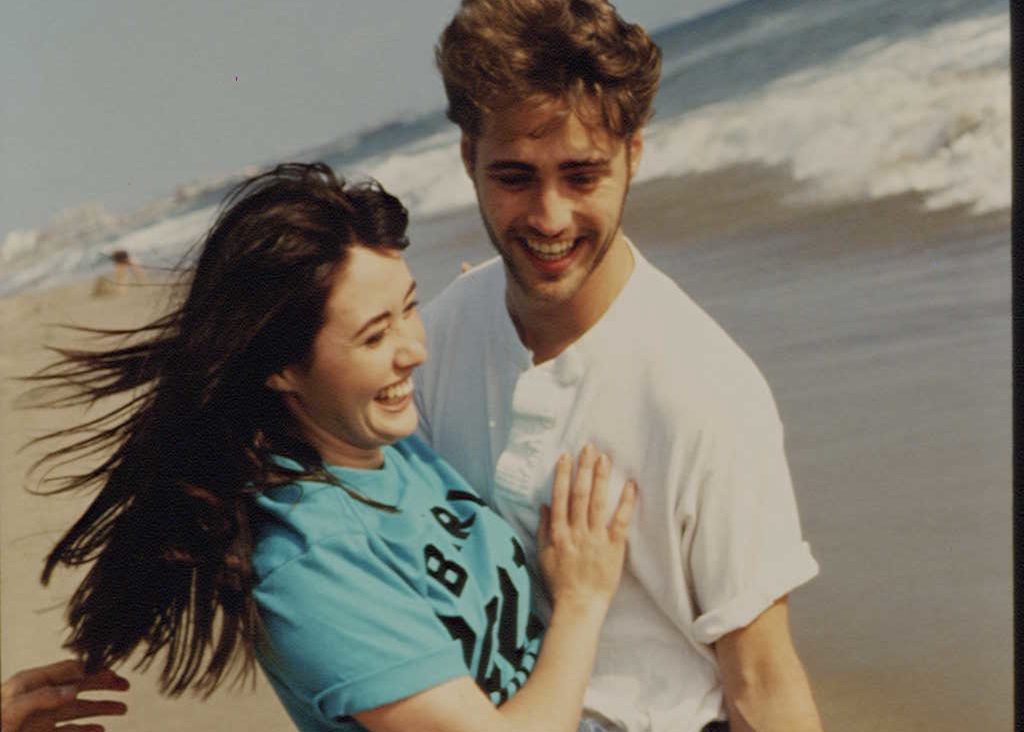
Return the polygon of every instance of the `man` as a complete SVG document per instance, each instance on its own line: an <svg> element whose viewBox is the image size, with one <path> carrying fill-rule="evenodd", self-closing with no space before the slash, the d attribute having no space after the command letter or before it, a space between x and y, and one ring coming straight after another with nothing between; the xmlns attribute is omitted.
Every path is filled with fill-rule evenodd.
<svg viewBox="0 0 1024 732"><path fill-rule="evenodd" d="M476 191L482 219L499 258L459 277L426 311L430 360L417 374L422 435L514 525L532 555L540 505L547 503L555 457L589 442L614 458L613 489L632 476L641 487L625 575L608 616L586 700L586 717L608 730L694 732L705 729L753 730L821 730L818 714L789 632L786 596L817 573L817 566L801 536L775 403L759 371L729 337L672 282L644 259L620 228L623 206L643 149L642 125L648 119L660 72L660 52L641 27L625 23L606 0L467 0L442 35L436 52L453 120L462 129L462 158Z"/></svg>

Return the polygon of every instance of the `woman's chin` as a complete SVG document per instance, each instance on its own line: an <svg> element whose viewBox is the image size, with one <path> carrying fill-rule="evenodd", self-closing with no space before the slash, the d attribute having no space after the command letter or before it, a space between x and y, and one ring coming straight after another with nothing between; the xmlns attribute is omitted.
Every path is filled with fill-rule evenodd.
<svg viewBox="0 0 1024 732"><path fill-rule="evenodd" d="M411 435L418 429L418 414L411 394L400 407L396 408L391 405L378 404L378 419L375 431L388 445Z"/></svg>

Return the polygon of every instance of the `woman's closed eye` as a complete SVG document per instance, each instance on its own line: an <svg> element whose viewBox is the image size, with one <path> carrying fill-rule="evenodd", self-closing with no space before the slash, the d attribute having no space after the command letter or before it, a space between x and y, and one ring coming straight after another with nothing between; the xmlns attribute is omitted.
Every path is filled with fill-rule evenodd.
<svg viewBox="0 0 1024 732"><path fill-rule="evenodd" d="M390 327L386 327L372 333L365 339L364 344L368 346L373 347L380 344L390 329Z"/></svg>
<svg viewBox="0 0 1024 732"><path fill-rule="evenodd" d="M381 343L390 331L392 326L388 325L368 335L364 341L364 345L373 347ZM403 308L403 317L407 318L415 312L419 304L418 300L413 300Z"/></svg>

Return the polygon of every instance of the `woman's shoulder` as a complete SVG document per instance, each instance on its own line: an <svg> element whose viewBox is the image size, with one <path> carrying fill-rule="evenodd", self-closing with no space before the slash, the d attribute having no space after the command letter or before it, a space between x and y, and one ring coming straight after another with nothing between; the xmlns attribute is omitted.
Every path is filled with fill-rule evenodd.
<svg viewBox="0 0 1024 732"><path fill-rule="evenodd" d="M357 513L352 509L340 487L321 481L303 480L259 492L253 499L256 506L254 531L253 568L258 578L263 578L280 567L310 552L313 547L344 536L361 537L367 532Z"/></svg>

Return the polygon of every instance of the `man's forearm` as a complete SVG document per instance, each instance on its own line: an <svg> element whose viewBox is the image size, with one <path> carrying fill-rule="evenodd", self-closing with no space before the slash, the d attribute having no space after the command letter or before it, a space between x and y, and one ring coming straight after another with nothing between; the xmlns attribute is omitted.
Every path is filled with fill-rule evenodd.
<svg viewBox="0 0 1024 732"><path fill-rule="evenodd" d="M806 673L793 644L789 629L787 601L783 596L746 627L728 634L715 643L715 648L732 732L821 732L822 725Z"/></svg>
<svg viewBox="0 0 1024 732"><path fill-rule="evenodd" d="M726 693L726 703L729 715L731 732L822 732L822 725L806 674L795 653L793 659L774 664L774 668L760 670L741 681Z"/></svg>

